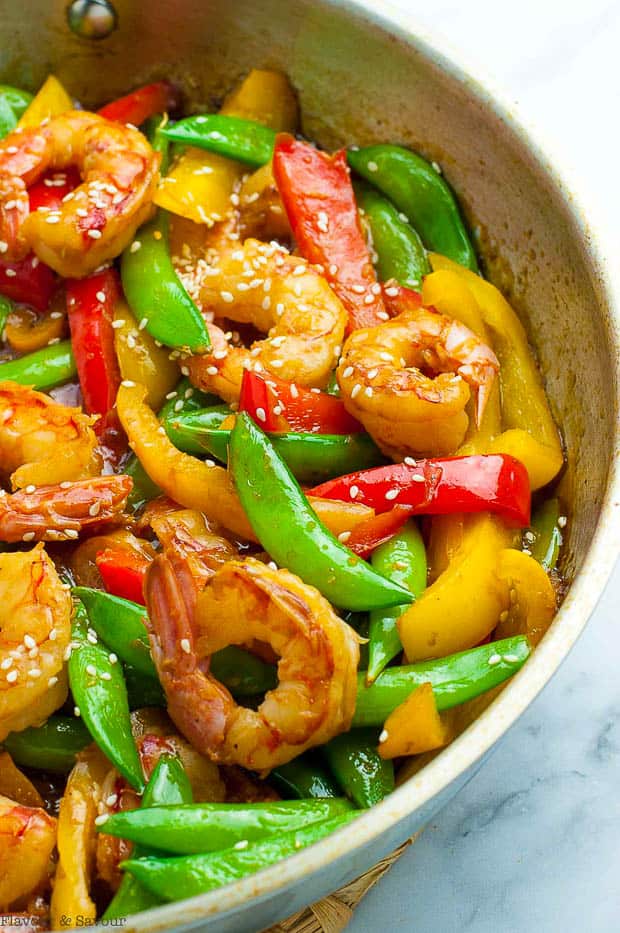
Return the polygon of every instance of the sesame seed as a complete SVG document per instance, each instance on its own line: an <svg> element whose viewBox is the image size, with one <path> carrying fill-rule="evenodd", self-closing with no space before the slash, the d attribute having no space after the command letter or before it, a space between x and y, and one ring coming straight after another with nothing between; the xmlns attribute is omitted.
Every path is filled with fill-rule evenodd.
<svg viewBox="0 0 620 933"><path fill-rule="evenodd" d="M350 394L351 395L351 399L354 399L361 390L362 386L358 383L356 383L353 387Z"/></svg>
<svg viewBox="0 0 620 933"><path fill-rule="evenodd" d="M97 826L100 826L106 823L110 815L106 814L100 814L102 815L98 815L94 820L94 824Z"/></svg>
<svg viewBox="0 0 620 933"><path fill-rule="evenodd" d="M10 268L6 268L5 273L6 277L13 278L11 277L16 277L17 273L15 269Z"/></svg>
<svg viewBox="0 0 620 933"><path fill-rule="evenodd" d="M75 705L73 711L75 716L79 718L81 716L81 712L79 706Z"/></svg>
<svg viewBox="0 0 620 933"><path fill-rule="evenodd" d="M9 657L5 657L0 664L0 669L5 670L9 669L13 664L13 658Z"/></svg>
<svg viewBox="0 0 620 933"><path fill-rule="evenodd" d="M57 630L54 628L52 628L49 633L48 638L51 641L55 641L57 638Z"/></svg>
<svg viewBox="0 0 620 933"><path fill-rule="evenodd" d="M138 251L141 247L141 241L137 240L136 240L134 241L133 241L130 247L130 253L134 253Z"/></svg>
<svg viewBox="0 0 620 933"><path fill-rule="evenodd" d="M411 480L418 483L423 483L425 482L425 478L423 475L419 474L414 474L411 476Z"/></svg>
<svg viewBox="0 0 620 933"><path fill-rule="evenodd" d="M373 390L372 386L367 386L365 390L365 395L369 398L373 396Z"/></svg>
<svg viewBox="0 0 620 933"><path fill-rule="evenodd" d="M180 399L174 403L173 409L175 412L179 412L183 410L184 404L184 399Z"/></svg>
<svg viewBox="0 0 620 933"><path fill-rule="evenodd" d="M125 324L125 320L121 319L117 319L112 322L112 328L114 329L118 329L122 328Z"/></svg>
<svg viewBox="0 0 620 933"><path fill-rule="evenodd" d="M416 467L416 460L413 458L409 456L405 456L403 461L405 465L412 467Z"/></svg>
<svg viewBox="0 0 620 933"><path fill-rule="evenodd" d="M303 264L297 264L293 270L292 274L295 276L303 275L305 273L306 269L305 265Z"/></svg>
<svg viewBox="0 0 620 933"><path fill-rule="evenodd" d="M399 489L395 488L386 491L385 495L385 499L389 501L396 499L399 493Z"/></svg>
<svg viewBox="0 0 620 933"><path fill-rule="evenodd" d="M26 634L23 639L24 645L28 648L32 648L36 647L37 643L35 639L29 634Z"/></svg>
<svg viewBox="0 0 620 933"><path fill-rule="evenodd" d="M495 654L490 655L488 659L488 664L491 666L495 666L500 663L502 659L500 655L497 653L493 653Z"/></svg>
<svg viewBox="0 0 620 933"><path fill-rule="evenodd" d="M84 208L77 208L76 211L76 215L83 218L88 216L88 210Z"/></svg>
<svg viewBox="0 0 620 933"><path fill-rule="evenodd" d="M31 532L27 532L22 535L22 541L27 542L28 542L32 541L35 537L35 532L33 531L29 531Z"/></svg>
<svg viewBox="0 0 620 933"><path fill-rule="evenodd" d="M138 325L138 330L142 331L143 330L145 329L148 323L148 319L144 316L140 321Z"/></svg>
<svg viewBox="0 0 620 933"><path fill-rule="evenodd" d="M272 570L277 572L278 568L277 564L273 561L268 561L267 566Z"/></svg>
<svg viewBox="0 0 620 933"><path fill-rule="evenodd" d="M93 229L90 229L87 234L90 237L88 238L97 239L101 238L102 234L100 230Z"/></svg>
<svg viewBox="0 0 620 933"><path fill-rule="evenodd" d="M349 490L349 494L351 499L355 499L359 494L359 487L356 485L352 485Z"/></svg>
<svg viewBox="0 0 620 933"><path fill-rule="evenodd" d="M372 294L367 294L364 298L364 304L369 305L373 303L374 303L374 295Z"/></svg>
<svg viewBox="0 0 620 933"><path fill-rule="evenodd" d="M344 370L342 374L343 378L347 379L348 378L353 375L354 371L354 367L349 365Z"/></svg>
<svg viewBox="0 0 620 933"><path fill-rule="evenodd" d="M367 376L370 379L374 379L378 374L378 369L376 368L372 368L374 369L369 370Z"/></svg>
<svg viewBox="0 0 620 933"><path fill-rule="evenodd" d="M389 320L389 314L385 311L378 311L377 313L377 317L381 320L385 321Z"/></svg>
<svg viewBox="0 0 620 933"><path fill-rule="evenodd" d="M338 535L338 540L343 543L347 542L351 535L351 531L347 530L345 530Z"/></svg>
<svg viewBox="0 0 620 933"><path fill-rule="evenodd" d="M215 461L214 461L210 459L206 459L205 462L206 466L210 468L215 467L216 465Z"/></svg>
<svg viewBox="0 0 620 933"><path fill-rule="evenodd" d="M215 366L210 366L206 368L206 373L211 376L213 376L217 375L219 371L217 367Z"/></svg>
<svg viewBox="0 0 620 933"><path fill-rule="evenodd" d="M337 274L338 270L338 266L335 264L331 264L328 269L329 273L331 276L335 276Z"/></svg>
<svg viewBox="0 0 620 933"><path fill-rule="evenodd" d="M367 167L368 171L375 173L378 169L378 164L374 161L370 161L367 163Z"/></svg>
<svg viewBox="0 0 620 933"><path fill-rule="evenodd" d="M93 630L89 630L87 633L87 639L89 643L94 645L98 644L98 639L97 634Z"/></svg>
<svg viewBox="0 0 620 933"><path fill-rule="evenodd" d="M36 486L32 484L29 484L29 485L25 487L25 491L27 494L31 494L35 492L36 490Z"/></svg>
<svg viewBox="0 0 620 933"><path fill-rule="evenodd" d="M115 665L118 661L118 657L114 652L110 652L108 656L108 661L109 659L110 664Z"/></svg>
<svg viewBox="0 0 620 933"><path fill-rule="evenodd" d="M383 729L379 737L379 743L384 743L388 738L388 731L385 729Z"/></svg>
<svg viewBox="0 0 620 933"><path fill-rule="evenodd" d="M503 656L503 660L507 663L518 663L520 659L517 655L513 654L506 654Z"/></svg>
<svg viewBox="0 0 620 933"><path fill-rule="evenodd" d="M558 527L562 528L566 527L567 523L567 517L565 516L559 516L557 523Z"/></svg>
<svg viewBox="0 0 620 933"><path fill-rule="evenodd" d="M112 678L112 674L109 672L103 671L105 672L101 672L100 677L100 679L106 681L110 681Z"/></svg>
<svg viewBox="0 0 620 933"><path fill-rule="evenodd" d="M101 502L96 500L89 508L89 514L92 518L99 514L101 506Z"/></svg>
<svg viewBox="0 0 620 933"><path fill-rule="evenodd" d="M189 368L186 366L181 366L180 369L181 374L185 376L189 376L189 372L190 372Z"/></svg>
<svg viewBox="0 0 620 933"><path fill-rule="evenodd" d="M40 677L42 672L41 672L40 668L34 667L35 668L31 668L28 672L28 676L32 678L32 679L36 679Z"/></svg>
<svg viewBox="0 0 620 933"><path fill-rule="evenodd" d="M284 365L284 361L279 359L275 359L271 361L270 366L274 368L279 368L283 366Z"/></svg>
<svg viewBox="0 0 620 933"><path fill-rule="evenodd" d="M106 295L104 291L100 290L96 292L96 297L98 301L102 303L106 301Z"/></svg>
<svg viewBox="0 0 620 933"><path fill-rule="evenodd" d="M238 842L234 844L233 848L236 850L241 850L246 849L249 845L249 841L247 840L239 840Z"/></svg>
<svg viewBox="0 0 620 933"><path fill-rule="evenodd" d="M112 807L117 803L118 799L118 795L116 793L112 793L114 794L110 794L106 799L105 802L107 806Z"/></svg>
<svg viewBox="0 0 620 933"><path fill-rule="evenodd" d="M91 664L90 664L86 666L86 673L90 676L96 676L97 672L95 666Z"/></svg>
<svg viewBox="0 0 620 933"><path fill-rule="evenodd" d="M432 167L438 174L442 174L442 170L440 166L436 161L432 161L431 163Z"/></svg>
<svg viewBox="0 0 620 933"><path fill-rule="evenodd" d="M189 641L187 638L183 638L180 642L180 646L183 652L187 654L190 654L191 650L191 646Z"/></svg>
<svg viewBox="0 0 620 933"><path fill-rule="evenodd" d="M131 380L124 380L120 383L123 387L132 388L136 386L135 382Z"/></svg>
<svg viewBox="0 0 620 933"><path fill-rule="evenodd" d="M72 539L76 539L80 536L78 530L74 529L66 528L65 530L64 528L64 533L68 538Z"/></svg>
<svg viewBox="0 0 620 933"><path fill-rule="evenodd" d="M8 683L15 683L18 678L18 671L14 669L8 672L6 676L6 679Z"/></svg>
<svg viewBox="0 0 620 933"><path fill-rule="evenodd" d="M364 285L358 284L354 284L352 287L352 291L357 294L363 294L366 292L366 288Z"/></svg>
<svg viewBox="0 0 620 933"><path fill-rule="evenodd" d="M0 253L5 253L8 249L8 243L5 241L0 240Z"/></svg>
<svg viewBox="0 0 620 933"><path fill-rule="evenodd" d="M223 301L227 303L230 303L234 302L234 295L230 292L226 291L222 291L221 290L220 295Z"/></svg>
<svg viewBox="0 0 620 933"><path fill-rule="evenodd" d="M293 398L297 399L299 396L299 392L297 387L295 383L291 383L290 388L290 393Z"/></svg>
<svg viewBox="0 0 620 933"><path fill-rule="evenodd" d="M48 686L51 687L55 686L58 682L59 678L58 677L54 675L48 679Z"/></svg>
<svg viewBox="0 0 620 933"><path fill-rule="evenodd" d="M268 295L263 299L262 304L262 309L265 310L269 310L271 305L271 300L269 296Z"/></svg>
<svg viewBox="0 0 620 933"><path fill-rule="evenodd" d="M256 416L262 423L266 422L266 413L264 408L262 407L257 407L256 410Z"/></svg>

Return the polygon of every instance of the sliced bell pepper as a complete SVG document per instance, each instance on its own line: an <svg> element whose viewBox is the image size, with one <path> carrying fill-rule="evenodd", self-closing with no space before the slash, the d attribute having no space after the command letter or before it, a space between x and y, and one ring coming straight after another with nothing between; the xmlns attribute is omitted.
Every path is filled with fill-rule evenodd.
<svg viewBox="0 0 620 933"><path fill-rule="evenodd" d="M179 102L179 94L174 85L166 81L160 81L143 86L122 97L107 104L98 110L99 115L109 120L122 123L129 123L138 126L155 114L167 112L178 106Z"/></svg>
<svg viewBox="0 0 620 933"><path fill-rule="evenodd" d="M529 434L536 444L535 471L531 472L533 489L544 485L556 476L563 464L563 455L559 433L549 407L539 372L529 346L524 328L516 314L499 290L488 282L444 256L432 252L430 259L433 269L448 269L461 277L476 300L484 321L492 336L493 346L500 363L499 377L501 388L503 426L506 438L502 434L492 442L496 452L504 447L503 439L511 439L506 429L518 430ZM517 455L512 435L512 449L505 452Z"/></svg>
<svg viewBox="0 0 620 933"><path fill-rule="evenodd" d="M4 337L13 350L20 354L29 354L56 344L64 336L66 320L65 315L49 311L39 315L22 305L13 309L6 323L4 330Z"/></svg>
<svg viewBox="0 0 620 933"><path fill-rule="evenodd" d="M145 605L143 594L143 584L150 561L136 552L125 548L107 548L96 555L96 564L103 581L106 592L141 605Z"/></svg>
<svg viewBox="0 0 620 933"><path fill-rule="evenodd" d="M530 518L530 492L527 471L521 463L507 454L420 460L407 464L394 464L344 476L327 482L310 490L312 495L343 500L353 500L373 507L376 512L386 512L397 504L409 506L412 514L447 514L457 512L476 512L489 511L500 515L507 521L521 527L528 526Z"/></svg>
<svg viewBox="0 0 620 933"><path fill-rule="evenodd" d="M143 328L139 327L127 303L121 298L114 306L114 345L122 379L142 383L146 388L148 405L157 410L163 405L167 395L178 383L178 366L170 357L169 351L156 345L154 338Z"/></svg>
<svg viewBox="0 0 620 933"><path fill-rule="evenodd" d="M264 379L274 392L291 431L325 434L347 434L364 431L363 426L347 412L341 399L318 390L298 386L270 375ZM263 378L254 372L255 379Z"/></svg>
<svg viewBox="0 0 620 933"><path fill-rule="evenodd" d="M200 224L211 225L227 216L232 207L230 197L245 170L242 163L189 145L176 161L166 176L162 178L154 199L157 205ZM286 76L278 72L253 69L239 86L228 95L221 108L220 114L249 119L279 131L295 132L297 123L297 106L295 96Z"/></svg>
<svg viewBox="0 0 620 933"><path fill-rule="evenodd" d="M289 428L289 424L283 416L281 406L278 411L278 396L265 379L253 371L245 369L242 379L239 401L239 412L245 411L264 430L268 432L286 432Z"/></svg>
<svg viewBox="0 0 620 933"><path fill-rule="evenodd" d="M379 739L378 752L382 759L392 759L397 757L421 754L445 746L452 738L452 731L449 724L442 720L437 708L431 683L426 682L416 688L404 702L393 711L384 723L384 727Z"/></svg>
<svg viewBox="0 0 620 933"><path fill-rule="evenodd" d="M120 452L122 445L119 426L114 407L121 376L114 346L114 330L112 326L115 306L120 296L120 286L117 273L112 267L83 279L67 281L67 303L72 342L85 408L88 413L101 415L95 426L96 433L107 445Z"/></svg>
<svg viewBox="0 0 620 933"><path fill-rule="evenodd" d="M555 568L558 559L560 548L563 542L562 533L558 523L560 518L560 505L557 497L545 501L535 512L532 517L530 532L533 539L529 545L532 555L542 566L546 572ZM526 541L528 536L526 532Z"/></svg>
<svg viewBox="0 0 620 933"><path fill-rule="evenodd" d="M57 279L55 274L48 266L41 262L33 253L21 260L14 262L0 261L0 293L16 302L29 305L41 312L45 311L49 304L56 285Z"/></svg>
<svg viewBox="0 0 620 933"><path fill-rule="evenodd" d="M509 605L508 585L497 576L498 554L510 544L510 533L499 520L487 514L470 517L466 524L462 545L446 569L438 578L398 620L399 633L407 658L412 662L429 658L437 658L478 645L495 627L502 613Z"/></svg>
<svg viewBox="0 0 620 933"><path fill-rule="evenodd" d="M381 292L361 228L345 152L341 151L331 156L317 150L309 144L283 134L277 137L273 157L274 176L300 253L309 261L323 266L325 276L344 305L349 315L348 331L375 325L385 319L386 312Z"/></svg>
<svg viewBox="0 0 620 933"><path fill-rule="evenodd" d="M377 514L366 521L361 523L354 528L346 540L347 547L360 557L367 558L381 545L390 540L405 524L412 513L411 507L404 505L398 505L388 511Z"/></svg>
<svg viewBox="0 0 620 933"><path fill-rule="evenodd" d="M557 608L554 588L542 565L533 557L515 549L510 548L500 552L497 567L497 573L500 579L505 580L510 588L510 604L504 616L500 618L495 634L499 638L511 637L517 635L526 635L531 645L536 647L552 623Z"/></svg>
<svg viewBox="0 0 620 933"><path fill-rule="evenodd" d="M46 80L23 113L18 122L18 128L36 127L40 125L44 119L57 116L73 108L73 101L63 86L54 75L50 75Z"/></svg>

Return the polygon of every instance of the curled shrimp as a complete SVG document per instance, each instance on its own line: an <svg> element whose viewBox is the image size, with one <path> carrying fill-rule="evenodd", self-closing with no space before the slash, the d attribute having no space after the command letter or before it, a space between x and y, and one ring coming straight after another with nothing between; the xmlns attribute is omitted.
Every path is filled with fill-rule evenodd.
<svg viewBox="0 0 620 933"><path fill-rule="evenodd" d="M30 487L10 495L0 489L0 541L12 543L23 541L60 541L76 539L82 530L119 518L132 487L132 480L127 475L110 475L69 483L39 487L30 492Z"/></svg>
<svg viewBox="0 0 620 933"><path fill-rule="evenodd" d="M30 485L38 486L82 479L99 472L100 458L96 451L97 439L92 427L94 420L77 409L67 407L54 401L47 395L11 381L2 381L0 385L0 474L4 480L10 477L13 490Z"/></svg>
<svg viewBox="0 0 620 933"><path fill-rule="evenodd" d="M355 706L357 668L359 657L358 637L334 612L329 603L315 590L284 569L275 570L252 558L225 563L200 593L186 563L158 557L149 568L145 589L153 657L168 700L168 712L180 731L199 750L219 763L237 765L264 772L349 729ZM253 638L270 645L279 657L279 686L268 692L257 711L237 705L226 688L208 673L209 655L231 644L239 644Z"/></svg>
<svg viewBox="0 0 620 933"><path fill-rule="evenodd" d="M5 259L20 259L31 249L44 262L64 277L83 277L118 255L131 242L136 230L148 217L152 209L152 197L158 181L160 156L154 152L145 137L134 128L109 121L93 113L82 111L69 111L39 126L11 132L0 144L0 237L7 245ZM62 208L55 211L40 209L30 214L27 187L49 170L62 170L76 165L83 182L63 200Z"/></svg>
<svg viewBox="0 0 620 933"><path fill-rule="evenodd" d="M0 910L5 910L14 905L22 903L31 895L36 893L48 883L52 868L51 857L56 841L56 820L39 807L23 806L4 796L0 796Z"/></svg>
<svg viewBox="0 0 620 933"><path fill-rule="evenodd" d="M374 327L355 331L346 342L337 372L337 376L346 408L361 422L383 451L390 456L419 455L443 455L453 453L463 441L469 422L466 406L470 397L470 386L477 392L476 416L479 421L484 410L499 364L492 350L462 323L432 310L419 307L402 311L396 318Z"/></svg>
<svg viewBox="0 0 620 933"><path fill-rule="evenodd" d="M42 546L38 544L30 552L0 553L0 742L12 731L20 731L29 726L41 723L64 702L67 693L66 676L64 670L64 655L69 643L72 609L69 592L61 582L54 565Z"/></svg>
<svg viewBox="0 0 620 933"><path fill-rule="evenodd" d="M200 301L204 311L243 324L251 324L268 337L252 344L251 348L231 345L229 336L213 324L208 325L212 346L209 353L191 358L187 361L191 381L203 390L215 392L227 401L238 401L244 367L263 370L300 385L321 387L326 384L340 354L346 321L345 309L326 281L314 267L277 246L250 239L236 249L221 253L207 272L200 290Z"/></svg>

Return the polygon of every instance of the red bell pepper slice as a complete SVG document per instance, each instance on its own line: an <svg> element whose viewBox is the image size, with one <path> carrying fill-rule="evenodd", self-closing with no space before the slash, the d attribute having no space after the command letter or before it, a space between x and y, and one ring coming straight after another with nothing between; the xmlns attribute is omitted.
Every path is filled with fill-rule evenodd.
<svg viewBox="0 0 620 933"><path fill-rule="evenodd" d="M359 557L366 558L378 547L393 537L407 521L414 511L411 506L397 505L389 511L374 516L356 525L343 543Z"/></svg>
<svg viewBox="0 0 620 933"><path fill-rule="evenodd" d="M497 513L513 526L525 527L529 524L531 498L528 474L524 465L511 456L503 454L490 454L438 459L427 459L385 466L350 474L324 483L309 491L310 495L346 501L354 501L373 507L377 513L385 512L397 504L410 506L413 514L448 514L458 512L471 513L485 511Z"/></svg>
<svg viewBox="0 0 620 933"><path fill-rule="evenodd" d="M48 307L56 286L56 276L52 269L42 263L33 253L22 260L15 262L8 262L0 260L0 293L18 303L28 304L40 312L44 312Z"/></svg>
<svg viewBox="0 0 620 933"><path fill-rule="evenodd" d="M138 126L151 116L173 109L179 105L179 95L177 89L169 82L163 81L149 84L139 88L99 109L99 115L115 122L128 123Z"/></svg>
<svg viewBox="0 0 620 933"><path fill-rule="evenodd" d="M282 407L276 393L260 375L250 370L245 370L243 374L239 403L239 411L248 413L257 424L266 432L285 432L290 430L290 426L282 414Z"/></svg>
<svg viewBox="0 0 620 933"><path fill-rule="evenodd" d="M95 561L107 593L144 605L143 584L150 561L146 557L126 548L113 548L109 547L96 554Z"/></svg>
<svg viewBox="0 0 620 933"><path fill-rule="evenodd" d="M120 284L117 273L112 267L83 279L66 281L67 302L72 343L85 408L88 413L102 416L94 427L100 438L118 454L122 448L121 440L123 436L114 407L121 376L114 346L114 331L112 324L115 305L120 295Z"/></svg>
<svg viewBox="0 0 620 933"><path fill-rule="evenodd" d="M52 172L45 175L32 185L28 190L30 212L34 212L40 208L46 208L50 210L58 210L62 207L63 198L77 187L81 181L81 177L78 171L73 165L62 172Z"/></svg>
<svg viewBox="0 0 620 933"><path fill-rule="evenodd" d="M329 434L344 434L360 432L364 430L363 426L347 412L341 399L318 390L298 386L280 379L269 374L263 377L270 389L272 389L283 409L282 413L288 424L287 431Z"/></svg>
<svg viewBox="0 0 620 933"><path fill-rule="evenodd" d="M383 286L383 293L386 309L390 317L395 317L404 311L418 308L422 306L422 298L421 294L407 287L392 282Z"/></svg>
<svg viewBox="0 0 620 933"><path fill-rule="evenodd" d="M274 177L300 253L307 261L322 265L325 276L344 305L349 315L348 331L376 325L386 318L385 306L360 223L345 152L341 150L331 156L287 134L279 134L276 139L273 160Z"/></svg>

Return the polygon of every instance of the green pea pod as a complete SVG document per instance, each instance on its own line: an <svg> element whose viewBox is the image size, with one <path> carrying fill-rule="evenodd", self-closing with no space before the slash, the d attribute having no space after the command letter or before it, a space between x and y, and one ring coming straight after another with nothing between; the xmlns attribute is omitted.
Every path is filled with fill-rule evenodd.
<svg viewBox="0 0 620 933"><path fill-rule="evenodd" d="M110 661L108 648L93 637L89 638L90 628L86 610L81 602L76 602L72 630L72 651L68 666L70 687L82 718L95 742L117 769L139 793L144 790L144 778L136 747L132 735L126 686L121 665Z"/></svg>
<svg viewBox="0 0 620 933"><path fill-rule="evenodd" d="M337 378L336 370L333 370L324 391L328 394L336 397L340 397L340 388L338 383Z"/></svg>
<svg viewBox="0 0 620 933"><path fill-rule="evenodd" d="M377 255L375 265L378 277L381 281L396 280L399 284L412 289L420 289L423 277L431 271L423 244L418 233L389 200L367 184L357 183L354 188L358 205L363 211L370 228L374 250Z"/></svg>
<svg viewBox="0 0 620 933"><path fill-rule="evenodd" d="M529 544L532 555L544 568L548 572L556 566L562 541L562 534L558 522L560 515L559 499L553 498L545 501L535 512L532 519L530 532L535 536L533 543Z"/></svg>
<svg viewBox="0 0 620 933"><path fill-rule="evenodd" d="M419 598L426 585L427 571L426 554L423 540L417 525L414 521L410 520L393 538L376 548L371 557L371 565L380 573L409 589L415 599ZM390 661L402 650L397 621L405 610L405 606L384 610L375 610L370 614L369 645L369 658L367 676L368 683L373 682Z"/></svg>
<svg viewBox="0 0 620 933"><path fill-rule="evenodd" d="M516 636L487 644L454 655L410 665L385 669L369 687L365 682L365 674L359 674L356 707L353 719L353 726L381 726L393 710L408 698L415 688L426 682L431 682L438 710L442 711L464 703L502 683L518 671L530 655L530 648L526 636Z"/></svg>
<svg viewBox="0 0 620 933"><path fill-rule="evenodd" d="M315 799L242 804L208 803L179 806L157 807L117 813L111 816L100 829L108 834L145 845L156 845L160 850L179 855L201 854L228 848L244 840L252 842L298 829L316 822L323 822L350 810L352 805L344 798L328 798L323 800Z"/></svg>
<svg viewBox="0 0 620 933"><path fill-rule="evenodd" d="M346 825L358 815L354 810L323 822L314 823L304 828L252 843L243 848L231 848L218 852L180 857L129 859L120 866L130 872L144 885L167 901L174 901L194 896L217 888L253 874L263 868L276 863L325 837Z"/></svg>
<svg viewBox="0 0 620 933"><path fill-rule="evenodd" d="M372 729L356 729L337 736L322 747L323 753L332 772L341 788L354 802L359 808L367 808L377 803L394 790L395 784L393 762L380 757L377 750L378 742L378 731Z"/></svg>
<svg viewBox="0 0 620 933"><path fill-rule="evenodd" d="M3 295L0 295L0 340L2 340L5 326L9 315L13 309L13 303L10 299ZM0 372L2 372L1 368Z"/></svg>
<svg viewBox="0 0 620 933"><path fill-rule="evenodd" d="M377 573L365 562L357 557L335 538L318 519L289 469L264 433L245 412L239 415L231 435L229 453L231 471L242 506L262 546L280 566L286 567L307 583L313 585L333 604L345 609L364 610L412 602L411 593Z"/></svg>
<svg viewBox="0 0 620 933"><path fill-rule="evenodd" d="M158 413L159 420L164 422L173 417L182 417L188 413L217 405L221 405L221 401L217 396L205 393L193 386L188 377L182 377L174 391L169 394Z"/></svg>
<svg viewBox="0 0 620 933"><path fill-rule="evenodd" d="M159 685L156 669L151 657L149 640L145 624L146 611L143 606L94 588L84 587L73 587L73 595L80 599L86 608L91 626L105 645L119 656L121 660L132 669L132 688L137 691L141 684L148 695L152 695L148 684L136 676L148 677ZM244 649L231 645L215 653L211 659L211 673L236 696L253 696L274 688L277 683L276 669Z"/></svg>
<svg viewBox="0 0 620 933"><path fill-rule="evenodd" d="M225 463L225 452L230 432L223 432L225 442L218 444L217 438L212 441L212 434L218 432L219 427L231 413L230 408L226 405L218 404L202 409L189 411L183 414L173 413L163 420L163 425L170 440L179 450L199 456L211 453L221 459L218 455L223 449ZM218 454L213 453L212 446L217 450Z"/></svg>
<svg viewBox="0 0 620 933"><path fill-rule="evenodd" d="M144 127L144 133L148 139L153 149L161 154L160 172L162 176L167 173L169 165L169 141L160 131L166 126L168 118L166 114L156 114L146 119Z"/></svg>
<svg viewBox="0 0 620 933"><path fill-rule="evenodd" d="M8 85L0 85L0 97L5 100L13 112L17 122L33 100L33 95L25 90Z"/></svg>
<svg viewBox="0 0 620 933"><path fill-rule="evenodd" d="M349 164L353 170L389 198L398 211L403 212L420 236L426 248L444 255L475 272L478 268L476 254L460 214L454 194L440 173L421 156L404 147L388 144L380 144L350 151L347 155Z"/></svg>
<svg viewBox="0 0 620 933"><path fill-rule="evenodd" d="M17 119L14 112L10 106L6 98L0 93L0 138L3 139L14 129L17 124Z"/></svg>
<svg viewBox="0 0 620 933"><path fill-rule="evenodd" d="M205 149L245 163L254 167L260 167L271 159L276 134L274 130L259 123L237 117L220 114L204 114L186 118L160 129L159 134L172 141Z"/></svg>
<svg viewBox="0 0 620 933"><path fill-rule="evenodd" d="M140 248L136 250L133 243L123 253L121 260L121 277L125 296L137 320L146 320L146 329L153 338L170 347L195 351L203 351L210 346L209 335L202 315L186 291L173 266L170 256L168 241L168 218L165 212L159 210L154 219L138 230L134 243L140 243Z"/></svg>
<svg viewBox="0 0 620 933"><path fill-rule="evenodd" d="M297 480L307 484L313 484L348 473L369 468L384 462L382 455L370 437L364 433L329 435L296 432L272 434L268 435L274 449L287 465ZM164 424L170 440L180 449L193 454L207 453L223 463L227 463L231 431L219 429L217 425L211 426L218 418L222 422L229 412L225 409L208 409L203 412L194 412L182 418L171 419Z"/></svg>
<svg viewBox="0 0 620 933"><path fill-rule="evenodd" d="M179 759L170 755L162 755L157 763L143 795L141 807L154 809L161 805L191 804L193 797L190 783ZM155 894L142 886L135 878L128 874L124 874L119 888L102 917L104 921L119 918L124 918L162 903L161 899ZM151 849L135 846L132 852L132 858L140 858L151 854Z"/></svg>
<svg viewBox="0 0 620 933"><path fill-rule="evenodd" d="M74 767L76 754L92 742L91 735L81 719L67 716L51 716L41 727L31 727L19 732L10 733L2 743L18 766L48 771L55 773L67 773Z"/></svg>
<svg viewBox="0 0 620 933"><path fill-rule="evenodd" d="M296 758L270 771L269 780L283 796L300 799L309 798L330 798L337 797L340 791L332 777L323 766L315 754L309 752Z"/></svg>
<svg viewBox="0 0 620 933"><path fill-rule="evenodd" d="M40 391L45 391L67 382L76 376L77 371L70 340L65 340L51 346L46 347L19 358L0 364L0 378L31 386Z"/></svg>
<svg viewBox="0 0 620 933"><path fill-rule="evenodd" d="M127 500L127 504L131 509L135 511L141 508L148 502L162 494L161 490L151 479L146 472L135 454L131 454L123 467L123 472L131 478L133 483L132 489Z"/></svg>

